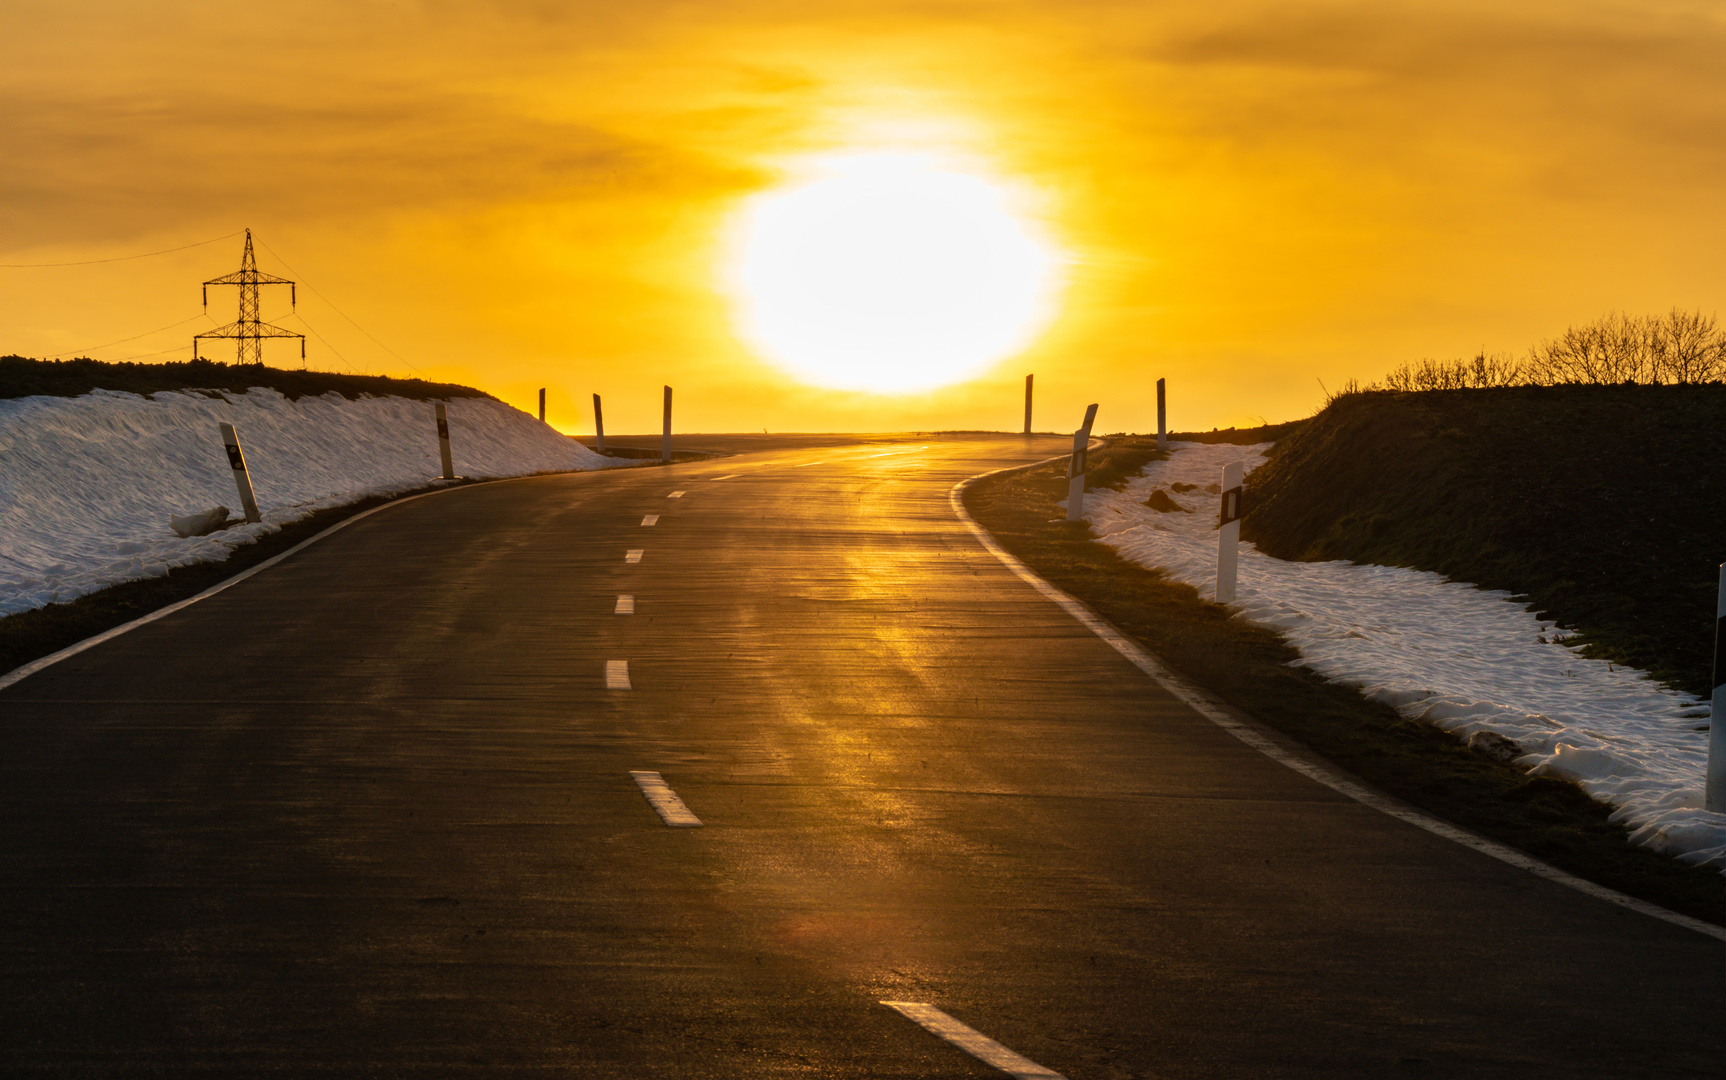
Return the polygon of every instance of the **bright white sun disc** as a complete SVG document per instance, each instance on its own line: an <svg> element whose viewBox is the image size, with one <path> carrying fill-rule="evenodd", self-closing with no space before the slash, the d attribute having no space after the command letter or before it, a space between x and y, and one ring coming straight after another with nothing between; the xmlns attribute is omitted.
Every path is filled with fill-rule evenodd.
<svg viewBox="0 0 1726 1080"><path fill-rule="evenodd" d="M736 301L742 330L761 352L797 377L823 386L888 393L924 390L962 380L1027 346L1052 315L1058 265L1050 250L1012 210L1003 189L977 176L945 169L921 155L871 154L831 159L822 177L801 186L760 195L744 210L735 262Z"/></svg>

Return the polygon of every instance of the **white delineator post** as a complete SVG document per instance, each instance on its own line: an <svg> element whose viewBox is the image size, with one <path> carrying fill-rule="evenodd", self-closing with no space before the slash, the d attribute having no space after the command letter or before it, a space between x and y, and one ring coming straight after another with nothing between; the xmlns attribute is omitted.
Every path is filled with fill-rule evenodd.
<svg viewBox="0 0 1726 1080"><path fill-rule="evenodd" d="M672 419L672 388L667 385L664 389L664 397L662 443L662 462L668 463L672 460L671 441Z"/></svg>
<svg viewBox="0 0 1726 1080"><path fill-rule="evenodd" d="M1162 451L1167 451L1166 408L1165 383L1164 378L1159 378L1156 383L1157 397L1157 450Z"/></svg>
<svg viewBox="0 0 1726 1080"><path fill-rule="evenodd" d="M453 469L446 404L438 401L435 405L435 416L443 475L443 479L450 480L456 479Z"/></svg>
<svg viewBox="0 0 1726 1080"><path fill-rule="evenodd" d="M1028 436L1032 433L1033 388L1034 375L1027 374L1025 381L1024 427L1023 434Z"/></svg>
<svg viewBox="0 0 1726 1080"><path fill-rule="evenodd" d="M596 432L596 451L602 454L605 450L602 405L601 407L601 396L595 392L593 398Z"/></svg>
<svg viewBox="0 0 1726 1080"><path fill-rule="evenodd" d="M255 523L262 521L257 505L247 466L233 425L223 422L219 426L238 491L246 522Z"/></svg>
<svg viewBox="0 0 1726 1080"><path fill-rule="evenodd" d="M1240 527L1243 466L1242 462L1233 462L1224 466L1222 472L1219 519L1216 601L1225 604L1234 601L1236 594L1239 534Z"/></svg>
<svg viewBox="0 0 1726 1080"><path fill-rule="evenodd" d="M1726 595L1726 563L1720 566L1715 644L1712 671L1713 687L1705 786L1705 810L1717 813L1726 813L1726 685L1726 654Z"/></svg>
<svg viewBox="0 0 1726 1080"><path fill-rule="evenodd" d="M1098 405L1094 403L1088 406L1082 426L1074 433L1074 447L1069 466L1069 489L1067 513L1067 521L1078 521L1083 519L1084 507L1084 496L1089 440Z"/></svg>

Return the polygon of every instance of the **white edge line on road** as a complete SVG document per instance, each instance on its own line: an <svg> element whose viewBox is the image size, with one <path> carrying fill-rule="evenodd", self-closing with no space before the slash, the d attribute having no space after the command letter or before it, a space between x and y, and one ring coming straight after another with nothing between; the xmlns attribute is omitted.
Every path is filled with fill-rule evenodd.
<svg viewBox="0 0 1726 1080"><path fill-rule="evenodd" d="M1069 456L1065 454L1029 465L991 471L960 482L948 493L951 507L982 545L1011 571L1061 607L1175 697L1249 747L1359 803L1518 868L1593 897L1726 942L1726 929L1661 907L1565 872L1508 846L1473 833L1370 788L1314 756L1294 753L1266 735L1259 724L1170 669L1078 600L1041 578L998 544L964 509L962 494L972 484L989 476L1031 468Z"/></svg>
<svg viewBox="0 0 1726 1080"><path fill-rule="evenodd" d="M704 824L693 814L676 794L664 781L658 771L632 770L630 774L646 799L668 827L700 827Z"/></svg>
<svg viewBox="0 0 1726 1080"><path fill-rule="evenodd" d="M628 615L634 614L635 603L633 594L618 594L613 614Z"/></svg>
<svg viewBox="0 0 1726 1080"><path fill-rule="evenodd" d="M443 487L396 499L343 519L290 548L208 588L193 596L176 602L23 665L0 677L1 691L50 666L142 626L158 620L240 583L251 577L280 563L307 547L371 515L427 497L478 485L538 479L542 473L531 476L502 478L463 485Z"/></svg>
<svg viewBox="0 0 1726 1080"><path fill-rule="evenodd" d="M607 660L605 667L605 674L606 688L612 690L632 690L627 660Z"/></svg>
<svg viewBox="0 0 1726 1080"><path fill-rule="evenodd" d="M649 514L644 516L640 525L644 527L657 525L660 515L656 514Z"/></svg>
<svg viewBox="0 0 1726 1080"><path fill-rule="evenodd" d="M928 1004L912 1002L882 1001L881 1004L895 1010L933 1034L991 1066L1019 1080L1067 1080L1064 1076L1029 1060Z"/></svg>
<svg viewBox="0 0 1726 1080"><path fill-rule="evenodd" d="M625 563L639 563L644 555L644 549L627 549L625 559Z"/></svg>

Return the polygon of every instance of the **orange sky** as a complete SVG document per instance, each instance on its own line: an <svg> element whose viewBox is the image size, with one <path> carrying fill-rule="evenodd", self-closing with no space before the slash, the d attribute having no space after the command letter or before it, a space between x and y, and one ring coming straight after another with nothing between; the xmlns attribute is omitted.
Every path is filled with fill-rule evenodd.
<svg viewBox="0 0 1726 1080"><path fill-rule="evenodd" d="M863 3L304 0L272 5L11 0L0 13L9 62L0 71L0 263L62 262L136 254L253 228L262 269L301 280L299 323L268 293L264 316L313 332L309 366L467 381L529 410L542 384L558 427L590 432L589 394L603 393L612 431L656 430L660 384L675 385L681 430L871 430L1018 427L1023 374L1037 372L1039 428L1071 428L1094 399L1102 431L1154 428L1154 379L1169 378L1174 427L1211 427L1307 415L1321 390L1419 358L1514 350L1611 310L1717 309L1726 276L1726 19L1715 2L1504 3L944 0ZM798 385L747 352L722 294L722 235L744 198L775 185L798 155L862 148L957 150L1034 195L1042 229L1066 249L1068 285L1059 317L1034 347L972 383L911 397L842 394ZM232 290L212 290L212 322L200 318L198 282L238 266L238 238L168 255L84 267L0 269L0 353L170 359L189 355L189 334L234 319ZM298 363L285 343L270 361ZM185 319L185 325L97 350Z"/></svg>

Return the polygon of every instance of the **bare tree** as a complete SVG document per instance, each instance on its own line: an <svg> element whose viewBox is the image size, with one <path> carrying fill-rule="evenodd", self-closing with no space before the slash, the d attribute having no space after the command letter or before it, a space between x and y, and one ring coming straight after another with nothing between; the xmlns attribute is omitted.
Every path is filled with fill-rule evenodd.
<svg viewBox="0 0 1726 1080"><path fill-rule="evenodd" d="M1603 385L1633 381L1649 381L1653 371L1647 320L1613 312L1593 323L1568 328L1556 339L1543 341L1531 351L1528 366L1536 381L1544 383L1577 383Z"/></svg>
<svg viewBox="0 0 1726 1080"><path fill-rule="evenodd" d="M1726 335L1717 327L1715 316L1673 308L1664 318L1651 319L1650 342L1656 382L1699 383L1718 379L1726 369Z"/></svg>
<svg viewBox="0 0 1726 1080"><path fill-rule="evenodd" d="M1575 382L1602 385L1625 383L1697 383L1719 378L1726 369L1726 340L1712 315L1674 309L1665 316L1631 316L1615 312L1591 324L1568 328L1557 340L1543 341L1531 351L1528 367L1534 381L1545 383Z"/></svg>

